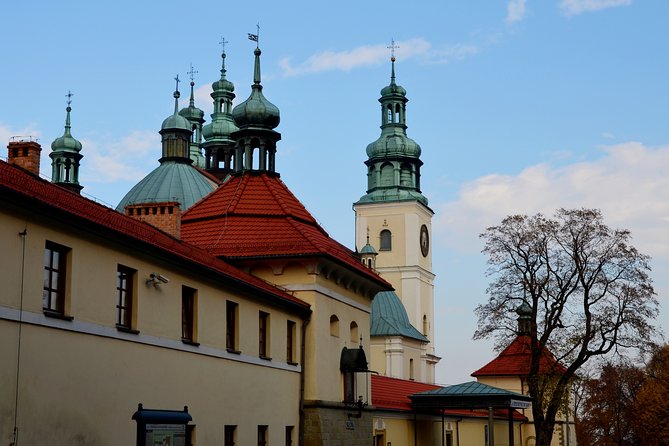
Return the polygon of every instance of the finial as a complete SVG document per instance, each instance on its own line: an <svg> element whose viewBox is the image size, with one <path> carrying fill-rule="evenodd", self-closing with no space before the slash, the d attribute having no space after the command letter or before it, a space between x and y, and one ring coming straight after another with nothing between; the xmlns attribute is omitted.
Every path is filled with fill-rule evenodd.
<svg viewBox="0 0 669 446"><path fill-rule="evenodd" d="M396 59L395 56L395 49L399 48L399 45L396 45L394 39L391 39L391 44L387 48L391 49L391 62L392 66L391 71L391 85L395 85L395 77L394 64Z"/></svg>
<svg viewBox="0 0 669 446"><path fill-rule="evenodd" d="M259 86L262 88L260 85L261 81L260 66L260 57L261 51L258 45L259 37L259 33L260 27L258 22L257 27L257 34L248 34L248 38L253 41L257 42L256 48L254 52L255 57L254 72L254 87Z"/></svg>
<svg viewBox="0 0 669 446"><path fill-rule="evenodd" d="M68 89L68 94L65 96L68 98L66 102L67 102L68 109L72 107L70 107L72 100L73 99L71 99L74 94L69 90ZM68 111L70 111L69 109Z"/></svg>
<svg viewBox="0 0 669 446"><path fill-rule="evenodd" d="M257 49L259 46L259 36L260 30L259 21L256 26L257 30L257 33L255 34L247 33L248 35L248 39L256 42Z"/></svg>
<svg viewBox="0 0 669 446"><path fill-rule="evenodd" d="M395 62L395 49L397 49L400 47L395 43L394 39L391 39L391 46L390 44L387 48L391 49L391 61L394 62Z"/></svg>
<svg viewBox="0 0 669 446"><path fill-rule="evenodd" d="M222 54L221 52L222 62L221 75L221 79L225 79L225 75L226 71L225 66L225 60L226 56L225 49L225 45L230 42L225 40L225 39L222 35L220 43L218 44L220 44L222 49L221 48Z"/></svg>
<svg viewBox="0 0 669 446"><path fill-rule="evenodd" d="M66 115L65 132L66 135L70 135L70 127L71 129L70 121L70 117L72 97L74 94L69 90L68 89L68 94L66 95L67 99Z"/></svg>
<svg viewBox="0 0 669 446"><path fill-rule="evenodd" d="M191 91L190 98L190 102L189 104L191 108L194 108L194 78L194 74L198 74L198 71L196 71L191 62L190 67L190 71L186 74L189 74L191 82L190 81Z"/></svg>
<svg viewBox="0 0 669 446"><path fill-rule="evenodd" d="M178 73L174 79L176 82L176 89L173 95L173 96L175 99L175 112L173 113L177 114L178 112L178 100L180 96L179 87L179 81L180 83Z"/></svg>

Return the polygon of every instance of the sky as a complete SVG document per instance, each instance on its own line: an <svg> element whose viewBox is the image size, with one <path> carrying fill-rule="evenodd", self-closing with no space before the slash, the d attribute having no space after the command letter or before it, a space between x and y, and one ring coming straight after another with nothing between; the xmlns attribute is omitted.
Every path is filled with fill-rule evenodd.
<svg viewBox="0 0 669 446"><path fill-rule="evenodd" d="M471 340L477 323L473 308L486 301L486 262L478 235L510 214L543 212L550 215L557 208L593 207L601 209L609 226L630 229L635 246L652 257L653 276L661 307L658 327L669 328L669 150L668 101L669 1L656 0L492 0L288 2L132 2L122 0L111 2L16 2L4 7L0 39L2 102L0 109L0 142L17 135L37 136L42 144L42 172L50 177L49 145L63 133L67 92L72 90L72 134L83 143L80 177L84 195L114 207L131 187L159 164L161 121L173 112L174 76L186 79L193 64L196 105L205 111L207 120L212 110L211 83L220 78L220 40L225 39L227 78L236 85L236 104L249 97L255 44L247 39L259 23L263 92L282 111L276 167L282 179L335 240L354 248L354 203L366 192L365 148L380 135L379 91L390 82L390 42L396 42L396 82L406 88L408 135L422 146L422 190L433 210L433 269L435 273L435 352L443 358L437 368L437 382L448 385L472 380L469 375L494 357L492 342ZM189 99L182 82L182 101Z"/></svg>

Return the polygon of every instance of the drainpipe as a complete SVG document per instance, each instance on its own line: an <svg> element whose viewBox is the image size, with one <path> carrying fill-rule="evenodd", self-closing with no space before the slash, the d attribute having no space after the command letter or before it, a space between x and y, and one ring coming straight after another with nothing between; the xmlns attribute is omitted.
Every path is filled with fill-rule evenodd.
<svg viewBox="0 0 669 446"><path fill-rule="evenodd" d="M300 378L299 411L298 443L299 446L304 446L304 433L305 423L304 404L305 382L305 360L306 354L305 350L306 344L306 330L311 318L311 314L305 318L302 324L300 346L300 361L301 365Z"/></svg>

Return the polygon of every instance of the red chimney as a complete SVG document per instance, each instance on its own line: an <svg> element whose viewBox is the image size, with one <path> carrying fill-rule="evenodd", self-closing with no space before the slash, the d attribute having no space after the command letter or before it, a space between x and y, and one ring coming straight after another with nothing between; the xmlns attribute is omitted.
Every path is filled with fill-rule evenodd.
<svg viewBox="0 0 669 446"><path fill-rule="evenodd" d="M19 167L35 175L39 175L41 147L39 143L37 143L37 138L29 136L24 137L20 136L16 136L11 138L7 147L8 149L8 163Z"/></svg>

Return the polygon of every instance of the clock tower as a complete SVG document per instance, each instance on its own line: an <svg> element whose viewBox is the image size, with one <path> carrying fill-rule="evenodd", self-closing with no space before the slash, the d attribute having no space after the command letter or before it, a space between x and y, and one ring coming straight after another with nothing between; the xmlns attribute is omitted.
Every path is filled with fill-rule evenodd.
<svg viewBox="0 0 669 446"><path fill-rule="evenodd" d="M381 90L381 134L379 138L367 146L367 193L353 205L356 216L356 247L361 248L368 242L377 252L375 265L377 272L394 286L396 296L392 298L400 301L413 330L398 330L392 343L388 338L393 336L392 331L379 329L383 324L374 324L382 318L373 311L383 311L386 319L396 312L374 306L372 313L372 342L384 342L383 354L375 355L379 359L393 350L397 361L407 362L399 367L386 357L386 364L378 364L377 370L393 370L386 375L434 383L434 368L439 359L434 353L434 320L433 309L434 291L432 267L431 224L433 213L420 189L421 147L406 135L406 90L395 82L395 56L391 60L391 75L390 84ZM406 359L412 349L405 346L411 337L406 333L417 333L422 335L422 340L415 335L410 342L420 342L420 355ZM402 325L399 315L389 325ZM389 343L395 346L389 349Z"/></svg>

